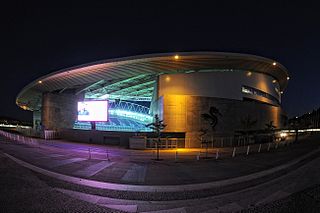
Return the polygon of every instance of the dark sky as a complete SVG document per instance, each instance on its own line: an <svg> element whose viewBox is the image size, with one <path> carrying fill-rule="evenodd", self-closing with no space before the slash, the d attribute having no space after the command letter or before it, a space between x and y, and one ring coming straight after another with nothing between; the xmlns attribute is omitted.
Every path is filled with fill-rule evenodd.
<svg viewBox="0 0 320 213"><path fill-rule="evenodd" d="M320 54L320 14L317 5L303 1L296 3L292 1L215 1L211 0L209 5L201 1L183 1L179 2L175 1L115 1L111 5L110 1L99 1L105 3L89 4L82 4L78 1L72 1L61 5L33 4L28 1L13 1L9 4L1 6L1 66L0 93L1 97L0 114L24 120L31 120L33 114L19 109L15 104L15 97L22 88L34 79L59 69L94 61L104 59L150 53L185 51L222 51L254 54L274 59L278 61L288 68L291 79L283 97L283 107L291 117L311 110L320 106L319 84L320 74L319 66Z"/></svg>

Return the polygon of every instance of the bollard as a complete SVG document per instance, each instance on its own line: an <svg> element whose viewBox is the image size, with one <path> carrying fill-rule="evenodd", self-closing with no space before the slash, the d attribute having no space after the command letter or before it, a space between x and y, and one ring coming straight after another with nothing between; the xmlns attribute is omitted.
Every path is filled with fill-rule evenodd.
<svg viewBox="0 0 320 213"><path fill-rule="evenodd" d="M216 161L219 157L219 149L217 149L216 154Z"/></svg>
<svg viewBox="0 0 320 213"><path fill-rule="evenodd" d="M88 149L89 153L89 159L91 159L91 148Z"/></svg>
<svg viewBox="0 0 320 213"><path fill-rule="evenodd" d="M271 144L269 142L268 145L267 151L271 150L270 149Z"/></svg>
<svg viewBox="0 0 320 213"><path fill-rule="evenodd" d="M107 160L110 161L108 149L106 149L106 152Z"/></svg>
<svg viewBox="0 0 320 213"><path fill-rule="evenodd" d="M234 159L236 152L236 147L233 148L232 156Z"/></svg>
<svg viewBox="0 0 320 213"><path fill-rule="evenodd" d="M246 155L249 155L250 147L248 144L247 149Z"/></svg>
<svg viewBox="0 0 320 213"><path fill-rule="evenodd" d="M261 148L262 144L259 144L258 153L262 152L261 151Z"/></svg>
<svg viewBox="0 0 320 213"><path fill-rule="evenodd" d="M200 159L200 150L196 156L197 161L201 160Z"/></svg>
<svg viewBox="0 0 320 213"><path fill-rule="evenodd" d="M175 161L179 160L178 159L178 151L176 151L175 154Z"/></svg>

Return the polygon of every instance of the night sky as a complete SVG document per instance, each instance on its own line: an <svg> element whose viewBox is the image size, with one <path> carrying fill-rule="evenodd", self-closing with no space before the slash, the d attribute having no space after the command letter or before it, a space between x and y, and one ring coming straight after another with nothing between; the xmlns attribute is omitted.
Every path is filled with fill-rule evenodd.
<svg viewBox="0 0 320 213"><path fill-rule="evenodd" d="M151 53L189 51L221 51L254 54L274 59L288 68L291 79L283 97L283 107L290 117L304 113L320 106L319 85L320 73L319 67L320 59L320 15L317 5L302 0L303 4L290 1L272 1L211 1L209 5L196 0L194 3L170 1L166 3L162 1L113 1L118 3L109 4L110 1L100 1L106 3L88 4L82 4L78 1L70 1L61 5L33 4L28 1L13 1L8 5L1 5L1 67L0 92L1 98L0 115L26 120L32 120L32 113L22 110L15 105L15 99L20 90L31 81L41 76L63 68L104 59Z"/></svg>

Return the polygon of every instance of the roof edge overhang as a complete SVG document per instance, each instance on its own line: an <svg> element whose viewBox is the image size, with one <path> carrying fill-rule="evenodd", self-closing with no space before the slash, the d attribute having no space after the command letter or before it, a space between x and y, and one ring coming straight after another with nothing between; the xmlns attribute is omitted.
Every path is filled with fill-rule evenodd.
<svg viewBox="0 0 320 213"><path fill-rule="evenodd" d="M193 58L195 59L200 58L206 58L232 60L237 59L239 60L250 61L263 64L270 64L270 69L273 69L272 65L274 62L276 63L277 71L282 72L277 74L276 72L271 73L266 70L253 70L251 71L259 72L270 75L277 79L280 85L281 91L284 91L287 85L288 81L288 70L280 63L274 60L267 58L259 56L248 54L239 53L219 52L202 51L200 52L175 52L165 53L147 54L125 57L103 60L93 62L80 65L74 66L56 71L43 76L36 79L24 87L19 93L16 98L16 104L20 107L26 109L20 105L19 99L26 93L31 90L34 93L40 93L44 91L35 89L39 81L45 82L47 78L48 79L63 73L68 73L75 70L84 68L88 68L99 65L105 64L109 64L113 66L118 66L125 64L146 63L154 61L160 61L166 59L173 59L174 55L179 55L182 59L183 56ZM28 107L29 110L33 110L32 107Z"/></svg>

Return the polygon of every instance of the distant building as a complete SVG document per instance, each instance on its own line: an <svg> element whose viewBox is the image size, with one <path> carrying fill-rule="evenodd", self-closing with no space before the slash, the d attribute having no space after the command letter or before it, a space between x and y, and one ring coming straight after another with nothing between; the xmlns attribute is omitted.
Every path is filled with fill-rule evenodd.
<svg viewBox="0 0 320 213"><path fill-rule="evenodd" d="M300 116L295 117L290 119L289 121L289 125L292 126L293 126L296 124L297 124L303 128L313 128L315 129L320 128L320 108L316 109L311 112L306 113Z"/></svg>
<svg viewBox="0 0 320 213"><path fill-rule="evenodd" d="M7 117L0 117L0 128L5 128L20 127L18 126L22 127L26 127L30 128L32 125L32 123L31 122L21 121L18 120L13 118Z"/></svg>

